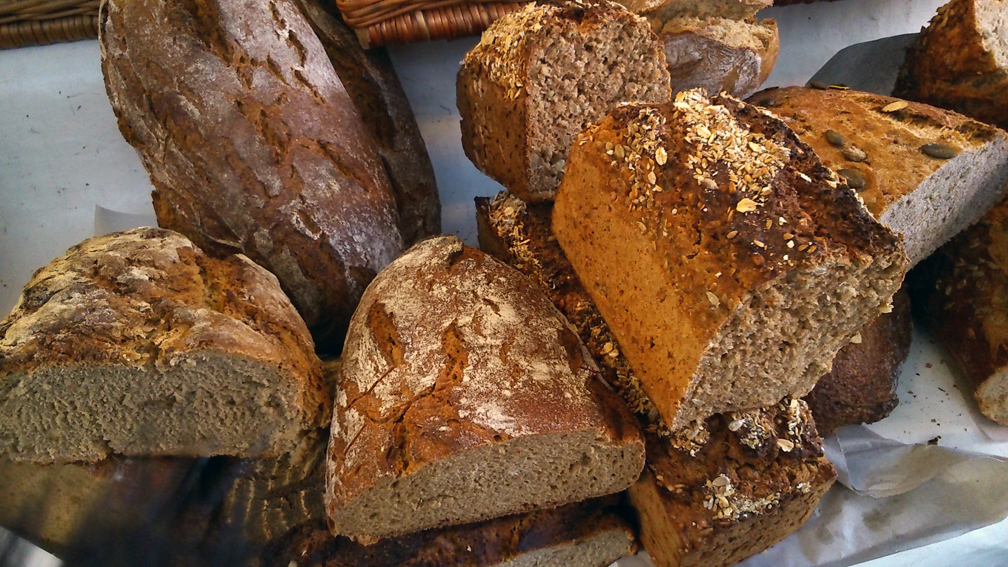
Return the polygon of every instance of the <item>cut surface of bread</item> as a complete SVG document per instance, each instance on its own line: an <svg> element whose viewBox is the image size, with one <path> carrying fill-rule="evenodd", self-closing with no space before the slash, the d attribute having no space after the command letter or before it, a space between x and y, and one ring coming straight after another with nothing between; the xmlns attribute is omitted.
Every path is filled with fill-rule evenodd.
<svg viewBox="0 0 1008 567"><path fill-rule="evenodd" d="M780 117L813 149L825 165L835 170L856 188L871 213L884 224L903 236L906 250L912 266L923 259L964 228L972 224L1001 197L1008 185L1008 136L1004 132L956 113L921 104L858 91L788 87L767 90L752 97L751 101Z"/></svg>
<svg viewBox="0 0 1008 567"><path fill-rule="evenodd" d="M810 391L840 348L892 298L906 270L906 257L895 235L872 218L852 189L842 184L783 123L756 108L729 97L706 98L698 91L687 91L666 105L624 105L581 135L574 146L553 212L553 232L662 418L673 429L715 413L768 406L787 395L801 396ZM624 159L613 158L608 149L619 146Z"/></svg>
<svg viewBox="0 0 1008 567"><path fill-rule="evenodd" d="M285 452L303 432L328 422L331 402L322 385L321 367L306 327L272 275L243 256L210 259L182 235L161 229L137 229L84 241L33 275L13 312L0 323L0 452L11 459L38 462L98 461L111 454L207 456L211 455L266 456Z"/></svg>
<svg viewBox="0 0 1008 567"><path fill-rule="evenodd" d="M367 542L430 528L472 522L617 492L632 483L643 465L643 445L632 417L598 379L598 372L574 331L544 295L521 274L450 236L421 241L376 277L355 314L344 352L328 459L326 505L331 532Z"/></svg>
<svg viewBox="0 0 1008 567"><path fill-rule="evenodd" d="M494 22L464 59L457 81L457 99L462 121L462 140L465 153L479 169L528 201L551 200L562 174L567 154L576 135L591 122L601 119L612 105L626 101L659 102L670 98L669 79L661 44L646 21L613 3L589 3L531 4Z"/></svg>

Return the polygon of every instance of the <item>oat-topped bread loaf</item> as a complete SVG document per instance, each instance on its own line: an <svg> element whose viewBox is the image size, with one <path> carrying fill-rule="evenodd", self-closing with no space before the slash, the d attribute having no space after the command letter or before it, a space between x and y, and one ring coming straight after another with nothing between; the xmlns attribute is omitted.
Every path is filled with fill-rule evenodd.
<svg viewBox="0 0 1008 567"><path fill-rule="evenodd" d="M446 236L420 242L373 280L355 314L346 343L329 450L326 503L331 531L365 542L430 528L476 521L537 508L546 508L624 490L637 476L643 464L643 443L632 417L599 380L596 367L574 331L545 296L517 271L478 251L466 247L455 237Z"/></svg>
<svg viewBox="0 0 1008 567"><path fill-rule="evenodd" d="M137 150L155 188L153 197L159 225L185 234L208 253L218 255L241 252L273 272L310 329L321 352L338 352L356 302L374 274L403 251L395 200L382 163L370 135L341 84L322 46L292 0L273 0L267 3L250 0L108 0L102 4L99 29L106 87L122 133Z"/></svg>
<svg viewBox="0 0 1008 567"><path fill-rule="evenodd" d="M331 402L323 388L321 363L314 353L310 334L272 275L240 254L220 260L208 257L183 236L163 229L136 229L84 241L33 275L13 312L0 322L0 454L15 460L39 462L98 461L109 455L206 455L270 456L287 451L302 433L329 422Z"/></svg>
<svg viewBox="0 0 1008 567"><path fill-rule="evenodd" d="M896 235L873 219L851 188L837 182L834 175L782 121L731 97L706 98L698 91L687 91L665 105L624 105L581 135L573 147L551 219L555 235L656 408L672 430L715 413L769 406L787 395L800 396L810 391L839 349L883 308L887 307L906 270L906 257Z"/></svg>
<svg viewBox="0 0 1008 567"><path fill-rule="evenodd" d="M908 51L894 89L894 95L953 110L1002 128L1008 128L1008 0L953 0L941 8Z"/></svg>
<svg viewBox="0 0 1008 567"><path fill-rule="evenodd" d="M461 117L462 143L466 154L478 168L524 199L534 201L551 200L562 175L570 145L583 128L604 116L611 106L622 101L660 102L669 99L669 77L660 41L651 30L647 21L618 5L605 2L562 2L558 4L531 4L498 20L485 31L479 44L466 55L457 79L457 102Z"/></svg>
<svg viewBox="0 0 1008 567"><path fill-rule="evenodd" d="M825 165L837 171L859 194L871 213L884 224L903 236L906 250L912 266L923 259L958 232L975 221L1000 198L1008 185L1008 137L1004 132L961 115L922 104L856 91L790 87L768 90L753 96L750 102L762 106L785 121L816 153Z"/></svg>
<svg viewBox="0 0 1008 567"><path fill-rule="evenodd" d="M983 414L1002 425L1008 425L1008 305L1004 298L1008 296L1008 200L1004 200L993 208L977 223L959 234L911 272L908 279L915 310L923 315L919 318L944 346L958 368L974 388L974 395Z"/></svg>
<svg viewBox="0 0 1008 567"><path fill-rule="evenodd" d="M908 357L912 341L912 326L910 300L904 285L893 297L891 312L881 314L871 323L862 328L837 354L832 363L832 370L818 380L814 389L804 398L813 413L819 434L824 437L833 434L838 428L849 424L872 423L887 417L900 402L896 390L902 365Z"/></svg>
<svg viewBox="0 0 1008 567"><path fill-rule="evenodd" d="M702 88L711 96L724 92L742 98L748 97L759 88L771 73L777 58L779 47L779 36L775 20L767 19L760 22L750 21L739 21L718 17L699 18L693 17L678 17L665 20L653 19L652 25L664 44L664 53L668 67L673 94L695 88Z"/></svg>

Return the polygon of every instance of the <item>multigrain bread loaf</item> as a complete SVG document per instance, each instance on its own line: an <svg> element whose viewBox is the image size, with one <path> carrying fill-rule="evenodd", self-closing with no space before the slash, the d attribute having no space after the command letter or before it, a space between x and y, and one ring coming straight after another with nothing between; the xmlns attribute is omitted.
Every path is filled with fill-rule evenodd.
<svg viewBox="0 0 1008 567"><path fill-rule="evenodd" d="M953 0L941 8L908 51L895 86L894 95L956 111L981 121L1008 128L1008 0Z"/></svg>
<svg viewBox="0 0 1008 567"><path fill-rule="evenodd" d="M332 401L323 389L321 365L307 330L273 275L239 254L220 260L207 257L184 236L162 229L137 229L84 241L33 275L13 312L0 322L0 454L15 460L38 462L97 461L111 455L206 455L269 456L285 452L303 432L328 423Z"/></svg>
<svg viewBox="0 0 1008 567"><path fill-rule="evenodd" d="M634 420L599 380L597 369L575 333L546 297L518 272L449 236L422 241L383 271L368 288L352 322L345 347L328 457L326 506L331 531L365 543L423 529L476 521L537 508L546 508L624 490L638 475L643 465L643 444Z"/></svg>
<svg viewBox="0 0 1008 567"><path fill-rule="evenodd" d="M779 36L775 20L767 19L760 22L750 21L739 21L718 17L699 18L693 17L678 17L665 20L651 19L652 26L664 45L664 53L670 75L672 94L695 88L702 88L711 96L724 92L740 98L748 97L758 89L770 74L776 62L779 49Z"/></svg>
<svg viewBox="0 0 1008 567"><path fill-rule="evenodd" d="M395 195L404 245L408 246L423 238L441 233L441 208L433 168L416 120L385 48L363 49L355 34L340 19L335 4L317 0L296 0L321 42L336 73L373 138Z"/></svg>
<svg viewBox="0 0 1008 567"><path fill-rule="evenodd" d="M659 565L727 565L759 552L797 528L807 518L834 477L819 451L790 452L797 445L800 451L819 444L804 402L787 400L759 410L719 415L672 432L662 425L649 399L643 394L618 345L550 232L550 204L527 204L503 191L492 201L477 197L477 217L481 247L518 268L546 290L548 296L576 327L590 352L596 359L605 378L617 388L641 420L648 434L648 459L660 467L673 468L674 474L691 478L690 491L673 500L646 470L636 487L639 508L649 514L647 549ZM728 497L737 510L746 509L745 515L718 516L722 507L707 506L707 499L698 496L710 488L704 481L726 471L736 480ZM772 471L765 476L748 471ZM783 426L785 421L795 423L794 428Z"/></svg>
<svg viewBox="0 0 1008 567"><path fill-rule="evenodd" d="M1003 425L1008 425L1008 312L1005 299L1008 295L1008 201L1002 201L988 212L981 220L955 237L911 272L908 279L915 310L921 314L920 320L944 346L956 365L972 386L981 412L991 419Z"/></svg>
<svg viewBox="0 0 1008 567"><path fill-rule="evenodd" d="M764 91L752 97L750 102L762 106L783 120L813 149L825 165L838 172L858 192L870 212L885 225L902 235L911 266L925 258L954 235L974 222L1001 197L1008 185L1008 137L1004 132L958 114L925 105L867 93L845 90L790 87Z"/></svg>
<svg viewBox="0 0 1008 567"><path fill-rule="evenodd" d="M887 307L905 272L907 261L897 236L873 219L851 188L836 182L835 177L783 122L732 97L705 98L699 91L687 91L665 105L624 105L581 135L572 150L551 218L555 235L596 306L608 324L646 392L672 430L715 413L768 406L788 395L803 396L826 371L834 355L860 328Z"/></svg>
<svg viewBox="0 0 1008 567"><path fill-rule="evenodd" d="M871 323L861 329L850 342L839 351L833 361L831 371L819 379L814 389L804 398L813 413L818 433L825 438L844 425L875 422L887 417L898 404L897 387L901 366L909 354L912 338L912 327L910 301L904 285L893 297L891 313L882 313Z"/></svg>
<svg viewBox="0 0 1008 567"><path fill-rule="evenodd" d="M373 275L402 251L395 200L375 145L336 75L317 37L292 0L274 0L268 3L245 0L109 0L102 4L99 27L106 87L123 136L136 148L155 188L153 199L160 226L182 232L208 253L218 255L242 252L274 273L311 330L320 351L338 351L353 309Z"/></svg>
<svg viewBox="0 0 1008 567"><path fill-rule="evenodd" d="M527 201L551 200L562 175L570 144L583 128L602 117L613 104L624 101L659 102L670 98L669 79L661 44L646 20L604 0L600 2L564 2L557 4L531 4L494 22L483 34L481 42L466 55L457 79L457 102L460 113L463 149L471 161L482 171Z"/></svg>

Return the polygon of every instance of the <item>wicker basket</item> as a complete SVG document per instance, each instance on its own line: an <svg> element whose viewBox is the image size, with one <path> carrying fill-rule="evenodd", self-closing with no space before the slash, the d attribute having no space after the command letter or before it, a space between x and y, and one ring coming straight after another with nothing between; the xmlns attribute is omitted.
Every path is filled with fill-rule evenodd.
<svg viewBox="0 0 1008 567"><path fill-rule="evenodd" d="M94 38L98 36L98 18L99 0L0 0L0 48L4 49L18 47Z"/></svg>
<svg viewBox="0 0 1008 567"><path fill-rule="evenodd" d="M494 21L504 15L520 8L525 2L505 2L480 0L335 0L346 24L355 29L361 44L366 48L381 45L408 43L438 39L448 39L481 33Z"/></svg>

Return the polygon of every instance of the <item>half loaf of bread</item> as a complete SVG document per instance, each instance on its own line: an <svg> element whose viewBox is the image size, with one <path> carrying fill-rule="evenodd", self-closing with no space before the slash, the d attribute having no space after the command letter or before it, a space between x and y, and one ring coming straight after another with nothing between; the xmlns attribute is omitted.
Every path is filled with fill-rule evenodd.
<svg viewBox="0 0 1008 567"><path fill-rule="evenodd" d="M364 543L425 529L477 521L536 508L547 508L623 490L637 477L644 463L643 443L634 420L599 380L597 369L576 334L548 299L519 272L449 236L421 241L379 275L369 287L353 319L345 347L328 457L326 506L331 530Z"/></svg>
<svg viewBox="0 0 1008 567"><path fill-rule="evenodd" d="M828 369L833 356L860 328L887 307L906 270L906 257L896 235L872 218L852 189L837 182L835 176L783 122L732 97L705 98L700 91L687 91L665 105L623 105L583 133L573 147L551 220L555 235L596 306L609 325L645 391L672 430L715 413L770 406L786 396L803 396Z"/></svg>
<svg viewBox="0 0 1008 567"><path fill-rule="evenodd" d="M125 455L207 455L270 456L287 451L303 432L329 422L331 402L322 385L322 369L306 327L271 273L238 254L221 260L208 257L183 236L163 229L137 229L84 241L33 275L13 312L0 322L0 453L12 459L37 462L98 461L113 453Z"/></svg>

